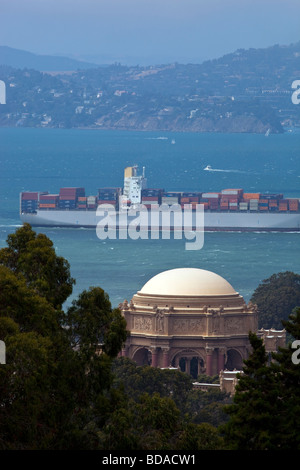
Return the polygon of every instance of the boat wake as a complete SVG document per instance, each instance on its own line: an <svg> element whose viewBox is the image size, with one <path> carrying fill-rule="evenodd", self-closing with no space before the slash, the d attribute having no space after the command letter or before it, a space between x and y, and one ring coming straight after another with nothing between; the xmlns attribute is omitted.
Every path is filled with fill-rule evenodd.
<svg viewBox="0 0 300 470"><path fill-rule="evenodd" d="M215 169L213 168L209 165L207 165L204 169L204 171L217 172L235 173L246 173L246 172L241 170L227 169Z"/></svg>

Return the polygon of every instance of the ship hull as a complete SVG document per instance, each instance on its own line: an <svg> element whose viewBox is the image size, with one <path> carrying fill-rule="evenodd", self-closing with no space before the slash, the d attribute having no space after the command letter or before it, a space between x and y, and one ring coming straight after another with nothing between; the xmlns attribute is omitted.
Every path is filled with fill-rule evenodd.
<svg viewBox="0 0 300 470"><path fill-rule="evenodd" d="M278 213L267 212L263 213L257 212L236 212L204 211L204 231L284 231L288 232L295 231L300 231L300 213ZM83 228L95 228L103 223L103 217L97 215L95 211L61 210L37 210L36 213L20 213L21 222L37 227L60 227ZM151 225L150 212L149 213L148 225L149 229L154 229L163 230L161 219L158 226ZM183 230L182 226L178 227L173 221L171 216L169 229L174 230L178 229ZM200 228L196 220L196 214L193 212L192 229ZM136 215L127 217L128 226L136 220ZM116 228L126 228L125 226L120 227L118 220L119 213L116 213Z"/></svg>

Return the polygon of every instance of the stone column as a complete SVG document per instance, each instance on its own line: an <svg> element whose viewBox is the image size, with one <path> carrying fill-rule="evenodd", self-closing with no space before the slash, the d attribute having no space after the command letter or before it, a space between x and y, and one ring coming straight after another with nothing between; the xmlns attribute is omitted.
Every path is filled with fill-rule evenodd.
<svg viewBox="0 0 300 470"><path fill-rule="evenodd" d="M157 348L151 348L152 357L151 366L153 367L157 367L158 365L158 355Z"/></svg>
<svg viewBox="0 0 300 470"><path fill-rule="evenodd" d="M213 363L212 365L213 352L213 348L207 347L206 350L206 375L212 376L213 374L213 369L212 371Z"/></svg>
<svg viewBox="0 0 300 470"><path fill-rule="evenodd" d="M120 353L119 352L119 356L123 357L127 357L127 352L128 348L127 347L123 347Z"/></svg>
<svg viewBox="0 0 300 470"><path fill-rule="evenodd" d="M218 353L218 373L223 370L224 370L225 362L225 348L219 348Z"/></svg>
<svg viewBox="0 0 300 470"><path fill-rule="evenodd" d="M175 358L174 364L175 362L175 367L179 368L179 365L180 357L177 355Z"/></svg>
<svg viewBox="0 0 300 470"><path fill-rule="evenodd" d="M162 367L166 368L169 367L169 348L163 348L162 350L163 352Z"/></svg>

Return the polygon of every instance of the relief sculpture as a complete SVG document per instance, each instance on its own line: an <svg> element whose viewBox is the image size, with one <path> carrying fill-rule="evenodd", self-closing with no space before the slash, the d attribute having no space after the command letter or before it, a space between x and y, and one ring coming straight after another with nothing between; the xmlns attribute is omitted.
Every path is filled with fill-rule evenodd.
<svg viewBox="0 0 300 470"><path fill-rule="evenodd" d="M146 317L142 316L138 316L134 318L134 328L135 330L148 331L152 330L152 322L151 318Z"/></svg>
<svg viewBox="0 0 300 470"><path fill-rule="evenodd" d="M241 318L227 318L226 321L226 327L225 325L226 332L231 333L236 333L238 332L243 333L243 319Z"/></svg>
<svg viewBox="0 0 300 470"><path fill-rule="evenodd" d="M205 326L205 319L175 319L173 323L173 328L174 332L190 333L191 334L195 332L196 333L203 333Z"/></svg>

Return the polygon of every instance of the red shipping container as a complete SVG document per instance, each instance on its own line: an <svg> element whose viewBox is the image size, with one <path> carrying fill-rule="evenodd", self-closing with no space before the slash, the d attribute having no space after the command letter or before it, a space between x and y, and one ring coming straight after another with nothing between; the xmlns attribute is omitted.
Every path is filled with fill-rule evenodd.
<svg viewBox="0 0 300 470"><path fill-rule="evenodd" d="M116 201L114 200L98 200L98 205L103 204L116 205Z"/></svg>
<svg viewBox="0 0 300 470"><path fill-rule="evenodd" d="M56 205L54 204L41 204L40 202L39 206L40 210L42 208L56 208Z"/></svg>
<svg viewBox="0 0 300 470"><path fill-rule="evenodd" d="M233 196L222 196L221 201L222 202L236 202L236 203L240 200L237 197Z"/></svg>
<svg viewBox="0 0 300 470"><path fill-rule="evenodd" d="M58 200L59 196L60 195L52 194L49 194L45 195L40 195L40 201L45 200L45 201L50 200Z"/></svg>
<svg viewBox="0 0 300 470"><path fill-rule="evenodd" d="M143 204L144 207L148 210L159 210L159 204Z"/></svg>
<svg viewBox="0 0 300 470"><path fill-rule="evenodd" d="M75 197L71 195L67 196L60 196L59 199L61 200L65 200L76 201L76 197Z"/></svg>
<svg viewBox="0 0 300 470"><path fill-rule="evenodd" d="M142 201L158 201L158 197L152 196L143 196L142 199Z"/></svg>
<svg viewBox="0 0 300 470"><path fill-rule="evenodd" d="M25 192L21 194L21 199L24 200L37 200L38 198L38 192Z"/></svg>

